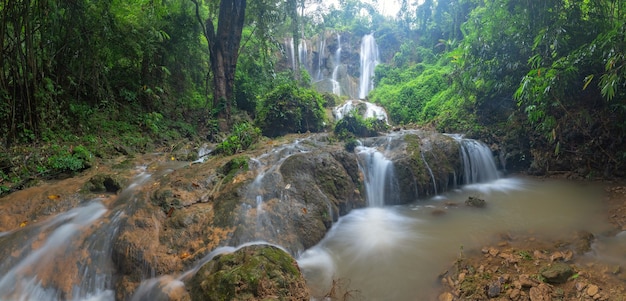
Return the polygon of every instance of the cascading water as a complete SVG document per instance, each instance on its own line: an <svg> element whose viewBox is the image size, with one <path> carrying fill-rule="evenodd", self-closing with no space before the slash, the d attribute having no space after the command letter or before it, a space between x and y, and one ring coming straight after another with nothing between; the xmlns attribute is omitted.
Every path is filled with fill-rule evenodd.
<svg viewBox="0 0 626 301"><path fill-rule="evenodd" d="M324 65L326 42L326 41L323 34L319 41L318 52L318 57L317 64L316 69L317 67L316 76L316 80L319 81L324 79L324 76L322 72Z"/></svg>
<svg viewBox="0 0 626 301"><path fill-rule="evenodd" d="M309 71L308 66L308 48L305 39L300 39L300 40L298 48L298 57L300 65L303 66Z"/></svg>
<svg viewBox="0 0 626 301"><path fill-rule="evenodd" d="M339 69L341 65L341 50L342 52L341 43L341 35L337 34L337 48L335 52L334 59L334 68L332 73L332 77L331 81L333 86L333 94L335 94L339 96L341 95L341 87L338 78Z"/></svg>
<svg viewBox="0 0 626 301"><path fill-rule="evenodd" d="M358 97L361 99L365 99L370 91L373 89L373 83L372 79L374 75L374 70L376 66L379 62L379 55L378 46L373 35L374 34L367 34L362 38L360 54L360 72L359 89L359 93Z"/></svg>
<svg viewBox="0 0 626 301"><path fill-rule="evenodd" d="M288 45L289 49L290 58L291 60L291 64L292 70L296 70L296 64L297 62L295 49L294 42L293 38L288 38L286 44Z"/></svg>
<svg viewBox="0 0 626 301"><path fill-rule="evenodd" d="M355 110L358 110L360 106L365 106L365 109L363 113L362 117L367 118L376 118L385 121L385 123L388 123L388 118L384 108L372 103L359 100L348 100L343 104L334 108L333 113L336 120L339 120L346 116L350 114Z"/></svg>
<svg viewBox="0 0 626 301"><path fill-rule="evenodd" d="M392 191L396 183L394 174L392 161L388 159L380 152L374 148L370 147L359 146L356 149L359 165L365 176L366 199L369 207L380 207L384 206L386 198L394 197L391 195L386 193L386 191Z"/></svg>
<svg viewBox="0 0 626 301"><path fill-rule="evenodd" d="M487 145L477 140L463 138L463 135L449 135L460 143L460 153L463 165L462 184L468 184L481 183L496 180L500 177L491 151Z"/></svg>
<svg viewBox="0 0 626 301"><path fill-rule="evenodd" d="M112 206L121 205L109 211L100 198L86 202L82 205L47 220L2 235L2 243L0 271L0 300L23 300L44 301L77 300L110 301L115 300L113 277L115 270L112 260L113 242L118 233L122 218L133 210L131 206L135 188L145 182L151 175L141 172L129 187L118 195Z"/></svg>

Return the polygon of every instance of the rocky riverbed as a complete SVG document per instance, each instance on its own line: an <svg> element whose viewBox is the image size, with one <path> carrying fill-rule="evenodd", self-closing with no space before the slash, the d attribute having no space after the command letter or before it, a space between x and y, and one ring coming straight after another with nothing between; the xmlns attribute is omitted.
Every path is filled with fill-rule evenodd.
<svg viewBox="0 0 626 301"><path fill-rule="evenodd" d="M502 232L491 244L475 250L462 250L457 259L448 270L438 276L443 289L437 297L440 301L463 300L527 300L536 301L559 300L626 300L626 267L613 263L604 263L587 256L588 252L593 252L592 247L596 239L592 233L581 231L570 233L569 239L554 241L541 236L541 233L516 233ZM606 217L614 228L607 236L612 236L626 229L626 187L623 183L606 183ZM626 249L621 255L626 259Z"/></svg>

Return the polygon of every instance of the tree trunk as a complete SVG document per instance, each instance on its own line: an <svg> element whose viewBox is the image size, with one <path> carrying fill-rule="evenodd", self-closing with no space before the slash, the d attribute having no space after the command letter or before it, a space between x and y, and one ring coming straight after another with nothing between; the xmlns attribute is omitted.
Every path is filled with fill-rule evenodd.
<svg viewBox="0 0 626 301"><path fill-rule="evenodd" d="M214 94L213 97L213 107L218 110L218 119L220 119L220 130L227 131L231 125L231 107L233 99L233 95L236 67L244 23L246 4L246 0L221 0L220 5L217 29L214 28L213 21L210 19L206 21L206 37L208 41L211 67L213 75Z"/></svg>

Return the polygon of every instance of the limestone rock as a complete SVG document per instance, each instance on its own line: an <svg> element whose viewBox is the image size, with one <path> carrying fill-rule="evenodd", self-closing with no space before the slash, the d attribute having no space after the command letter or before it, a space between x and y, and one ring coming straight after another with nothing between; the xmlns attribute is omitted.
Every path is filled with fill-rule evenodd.
<svg viewBox="0 0 626 301"><path fill-rule="evenodd" d="M232 253L217 256L202 267L192 278L189 285L191 300L265 300L269 299L288 300L297 300L308 301L310 296L303 277L294 259L286 252L276 247L267 245L255 245L242 248Z"/></svg>
<svg viewBox="0 0 626 301"><path fill-rule="evenodd" d="M486 204L484 199L481 199L477 197L471 196L465 201L465 204L470 207L482 208L485 207Z"/></svg>
<svg viewBox="0 0 626 301"><path fill-rule="evenodd" d="M568 279L574 272L570 265L563 263L556 263L544 268L541 274L545 278L548 283L565 283Z"/></svg>

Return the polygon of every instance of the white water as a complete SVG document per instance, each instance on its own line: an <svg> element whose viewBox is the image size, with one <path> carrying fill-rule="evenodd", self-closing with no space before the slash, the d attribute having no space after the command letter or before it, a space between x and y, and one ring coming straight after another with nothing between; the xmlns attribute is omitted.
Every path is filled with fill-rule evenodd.
<svg viewBox="0 0 626 301"><path fill-rule="evenodd" d="M294 41L293 38L288 38L286 42L289 48L289 52L292 66L292 70L296 70L296 65L297 61L295 51Z"/></svg>
<svg viewBox="0 0 626 301"><path fill-rule="evenodd" d="M348 115L352 113L356 110L361 106L365 106L365 110L362 117L367 118L376 118L385 121L385 123L388 123L388 118L386 112L382 107L372 103L359 100L348 100L343 104L334 108L333 111L336 120L339 120Z"/></svg>
<svg viewBox="0 0 626 301"><path fill-rule="evenodd" d="M341 65L341 50L342 52L341 43L341 35L337 33L337 48L335 52L333 63L334 63L334 69L333 67L332 77L331 81L333 86L333 94L337 94L335 95L341 96L341 87L338 78L339 69Z"/></svg>
<svg viewBox="0 0 626 301"><path fill-rule="evenodd" d="M355 149L357 154L359 166L365 176L366 199L369 207L382 207L388 197L385 192L392 189L396 183L393 168L393 163L380 152L374 148L368 147L360 146Z"/></svg>
<svg viewBox="0 0 626 301"><path fill-rule="evenodd" d="M316 80L319 81L324 79L324 74L323 76L322 70L324 66L325 53L326 41L324 35L321 35L319 43L318 54L318 59L316 69L317 67L316 76Z"/></svg>
<svg viewBox="0 0 626 301"><path fill-rule="evenodd" d="M376 66L379 62L379 55L378 46L373 35L374 34L367 34L362 38L360 54L360 72L359 89L359 93L358 97L361 99L365 99L370 91L373 89L373 83L372 79L374 75L374 71Z"/></svg>
<svg viewBox="0 0 626 301"><path fill-rule="evenodd" d="M461 135L449 135L460 143L460 151L463 162L463 184L481 183L498 179L499 175L494 161L492 153L488 146L481 142L476 140L463 138Z"/></svg>
<svg viewBox="0 0 626 301"><path fill-rule="evenodd" d="M300 39L299 45L298 48L298 56L300 65L303 66L308 70L307 65L308 67L308 48L305 39Z"/></svg>

